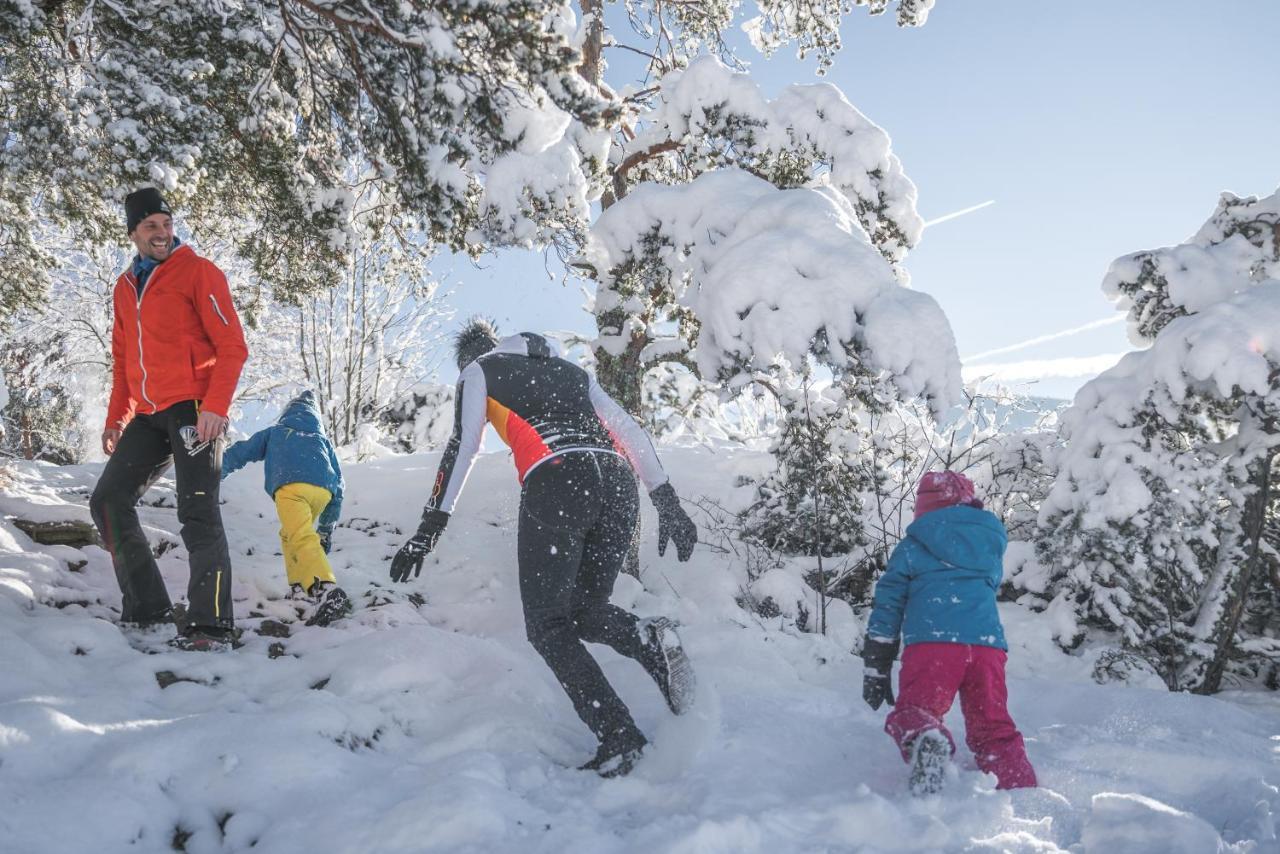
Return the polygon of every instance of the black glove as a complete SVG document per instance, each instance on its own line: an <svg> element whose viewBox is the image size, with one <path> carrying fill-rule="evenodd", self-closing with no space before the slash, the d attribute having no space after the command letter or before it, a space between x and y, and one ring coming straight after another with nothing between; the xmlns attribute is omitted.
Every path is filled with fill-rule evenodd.
<svg viewBox="0 0 1280 854"><path fill-rule="evenodd" d="M392 560L390 571L390 576L393 581L404 582L409 580L411 569L415 578L420 574L424 559L434 548L449 521L449 514L434 508L427 508L415 534L404 544Z"/></svg>
<svg viewBox="0 0 1280 854"><path fill-rule="evenodd" d="M325 554L329 554L332 546L332 530L327 528L323 529L318 529L318 535L322 549Z"/></svg>
<svg viewBox="0 0 1280 854"><path fill-rule="evenodd" d="M896 703L892 687L891 674L892 664L898 652L898 644L896 640L892 642L867 638L865 642L862 656L864 663L864 671L863 698L873 710L877 710L885 702L892 706Z"/></svg>
<svg viewBox="0 0 1280 854"><path fill-rule="evenodd" d="M893 693L891 675L887 672L882 673L874 671L864 673L863 692L863 700L874 710L878 710L882 703L887 702L892 707L895 703L895 697Z"/></svg>
<svg viewBox="0 0 1280 854"><path fill-rule="evenodd" d="M658 551L660 556L664 555L668 540L675 542L678 560L684 562L690 558L697 540L697 530L695 524L683 509L673 488L668 481L655 489L649 494L659 514Z"/></svg>

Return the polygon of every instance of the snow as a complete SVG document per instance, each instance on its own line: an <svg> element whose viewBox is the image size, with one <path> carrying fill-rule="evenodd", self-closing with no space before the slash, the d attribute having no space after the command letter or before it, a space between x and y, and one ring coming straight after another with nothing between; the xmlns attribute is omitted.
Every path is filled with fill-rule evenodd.
<svg viewBox="0 0 1280 854"><path fill-rule="evenodd" d="M1280 363L1280 340L1273 331L1280 328L1280 280L1267 280L1197 313L1171 321L1148 349L1129 353L1114 367L1083 386L1062 419L1063 432L1071 444L1062 461L1062 473L1041 510L1042 518L1074 508L1088 508L1084 518L1086 526L1129 519L1150 505L1152 496L1143 480L1143 470L1163 471L1166 467L1140 446L1141 428L1135 422L1135 412L1150 397L1178 405L1196 391L1226 399L1239 392L1266 397L1270 390L1273 365ZM1176 422L1176 411L1169 408L1164 417Z"/></svg>
<svg viewBox="0 0 1280 854"><path fill-rule="evenodd" d="M1215 830L1202 819L1138 794L1103 793L1093 796L1091 816L1083 835L1084 845L1091 850L1122 850L1128 852L1158 854L1202 854L1206 852L1237 850L1236 846L1225 846Z"/></svg>
<svg viewBox="0 0 1280 854"><path fill-rule="evenodd" d="M909 247L918 243L925 225L915 208L918 191L891 150L891 137L850 103L838 87L828 84L796 84L785 87L777 98L769 101L749 74L734 71L712 56L701 56L686 67L663 77L659 102L644 118L647 128L625 147L621 156L645 151L670 139L686 144L726 137L732 138L740 152L766 158L788 151L829 164L828 182L856 207L877 211L874 219L889 219L902 231L902 239L887 242L885 251L895 261L900 261Z"/></svg>
<svg viewBox="0 0 1280 854"><path fill-rule="evenodd" d="M36 547L8 521L0 521L0 721L0 831L6 851L167 850L179 839L188 851L711 852L844 851L1276 851L1280 777L1273 758L1280 706L1271 694L1241 693L1202 697L1091 682L1092 661L1058 651L1051 621L1012 604L1000 605L1010 645L1010 701L1044 788L998 793L962 747L959 774L941 796L917 801L906 794L905 770L876 713L860 701L861 666L850 651L854 616L828 637L798 632L785 616L763 620L735 602L747 580L742 564L704 545L687 565L656 557L653 510L646 506L640 580L620 578L613 600L641 615L675 616L699 680L699 698L689 715L673 718L641 668L600 647L593 650L653 744L632 776L610 782L572 768L590 757L594 745L552 675L525 640L514 567L518 487L505 452L482 455L449 529L416 582L391 589L386 562L416 522L439 455L396 456L348 466L345 515L334 536L334 572L358 604L354 615L330 628L295 627L273 660L255 614L288 614L273 510L253 477L232 477L225 483L223 510L235 562L234 598L246 646L227 654L137 651L111 622L120 601L107 555L98 548ZM14 463L3 476L4 513L81 514L101 466L60 467ZM734 472L760 466L766 455L723 448L661 450L681 496L735 504ZM158 561L175 598L185 590L186 569L168 477L147 494L139 511L153 543L172 542ZM789 580L774 576L761 588L797 592ZM166 670L182 680L161 689L155 673Z"/></svg>
<svg viewBox="0 0 1280 854"><path fill-rule="evenodd" d="M960 379L958 352L947 320L933 297L901 286L885 258L872 245L846 197L827 187L782 190L744 171L728 169L705 173L686 185L643 185L600 215L583 256L599 271L609 271L652 250L654 233L661 235L660 261L672 274L680 302L701 320L696 357L701 377L731 379L749 366L760 371L783 360L793 366L803 364L816 332L823 331L832 346L832 364L849 368L857 356L842 350L851 345L863 351L871 369L888 371L905 397L927 396L939 413L959 397ZM834 313L831 306L848 306L845 312Z"/></svg>
<svg viewBox="0 0 1280 854"><path fill-rule="evenodd" d="M1280 219L1280 191L1266 197L1238 197L1230 193L1223 193L1211 218L1186 242L1176 246L1134 253L1114 261L1102 284L1104 293L1115 301L1118 309L1129 312L1129 336L1136 346L1145 346L1152 339L1150 324L1162 314L1201 312L1269 279L1280 279L1280 231L1275 230ZM1143 283L1142 287L1135 290L1134 283ZM1142 275L1149 268L1150 276Z"/></svg>

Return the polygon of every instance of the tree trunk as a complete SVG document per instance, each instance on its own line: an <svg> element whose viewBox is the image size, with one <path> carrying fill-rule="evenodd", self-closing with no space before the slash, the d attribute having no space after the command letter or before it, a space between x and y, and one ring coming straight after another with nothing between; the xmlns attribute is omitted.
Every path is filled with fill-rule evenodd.
<svg viewBox="0 0 1280 854"><path fill-rule="evenodd" d="M616 356L599 347L595 351L597 361L596 374L601 387L620 405L629 413L643 423L642 382L644 367L640 361L640 354L647 342L643 334L632 335L622 353ZM611 327L604 318L597 317L601 335L606 335Z"/></svg>
<svg viewBox="0 0 1280 854"><path fill-rule="evenodd" d="M588 21L583 47L583 60L579 68L580 76L597 87L602 79L603 70L602 55L604 28L603 0L580 0L579 4L583 19Z"/></svg>
<svg viewBox="0 0 1280 854"><path fill-rule="evenodd" d="M1214 655L1200 683L1191 689L1194 694L1212 694L1219 691L1227 663L1235 649L1235 635L1244 613L1249 591L1256 573L1264 567L1265 558L1262 552L1262 538L1265 526L1272 478L1272 455L1270 451L1249 467L1249 483L1253 490L1246 500L1242 513L1241 526L1239 534L1241 545L1236 553L1243 553L1243 560L1228 584L1225 601L1213 635ZM1274 432L1275 424L1267 424L1266 433Z"/></svg>
<svg viewBox="0 0 1280 854"><path fill-rule="evenodd" d="M623 352L617 357L600 348L595 349L597 378L602 388L629 413L638 419L642 419L641 393L643 368L640 362L640 354L647 342L643 334L633 334ZM588 23L583 46L583 60L579 68L580 75L593 86L600 87L603 75L603 39L605 30L603 0L578 0L582 18ZM629 548L623 571L639 579L639 550L640 530L639 525ZM622 311L615 310L596 315L598 333L611 328L621 330L624 320ZM601 204L607 208L615 199L607 192Z"/></svg>

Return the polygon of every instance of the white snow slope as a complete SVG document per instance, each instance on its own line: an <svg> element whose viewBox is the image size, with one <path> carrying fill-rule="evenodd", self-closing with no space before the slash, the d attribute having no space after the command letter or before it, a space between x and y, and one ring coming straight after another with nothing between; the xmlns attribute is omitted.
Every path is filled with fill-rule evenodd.
<svg viewBox="0 0 1280 854"><path fill-rule="evenodd" d="M693 712L674 719L641 668L603 648L593 650L654 744L630 777L609 781L574 769L595 747L551 674L525 640L516 584L515 525L518 491L506 454L483 455L438 550L414 583L391 590L386 562L416 521L438 458L433 453L347 466L348 502L335 537L334 571L359 602L355 615L331 628L295 627L282 642L254 633L263 615L288 615L274 514L255 467L226 481L224 512L235 561L234 597L246 645L226 654L138 651L112 622L120 598L104 551L36 546L10 523L13 516L81 517L99 467L12 466L0 490L0 771L0 850L9 854L86 851L291 852L799 852L882 851L1153 852L1278 851L1276 819L1280 807L1280 704L1271 695L1237 693L1207 698L1091 683L1088 662L1056 652L1040 619L1013 606L1002 606L1010 642L1010 699L1043 789L998 793L962 747L959 773L940 796L915 800L905 790L905 769L882 727L885 709L874 713L860 701L861 663L849 651L858 626L847 612L827 638L754 617L734 604L746 571L729 556L703 545L687 565L655 555L652 511L646 506L641 582L621 578L614 600L640 613L676 616L700 681ZM662 453L681 495L733 501L733 474L760 459L721 450L671 448ZM171 592L180 599L187 580L169 480L149 492L142 514L153 542L178 543L160 558ZM159 670L183 680L161 688ZM962 736L958 710L948 720Z"/></svg>

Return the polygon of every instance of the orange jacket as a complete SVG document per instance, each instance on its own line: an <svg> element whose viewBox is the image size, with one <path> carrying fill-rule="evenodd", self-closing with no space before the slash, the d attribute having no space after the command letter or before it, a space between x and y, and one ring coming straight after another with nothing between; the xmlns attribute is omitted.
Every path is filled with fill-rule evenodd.
<svg viewBox="0 0 1280 854"><path fill-rule="evenodd" d="M224 274L212 262L199 256L187 245L179 245L172 254L152 271L139 298L131 268L118 278L113 296L114 318L112 337L113 384L107 417L106 429L122 429L137 412L151 414L185 400L199 400L204 410L226 417L248 351Z"/></svg>

